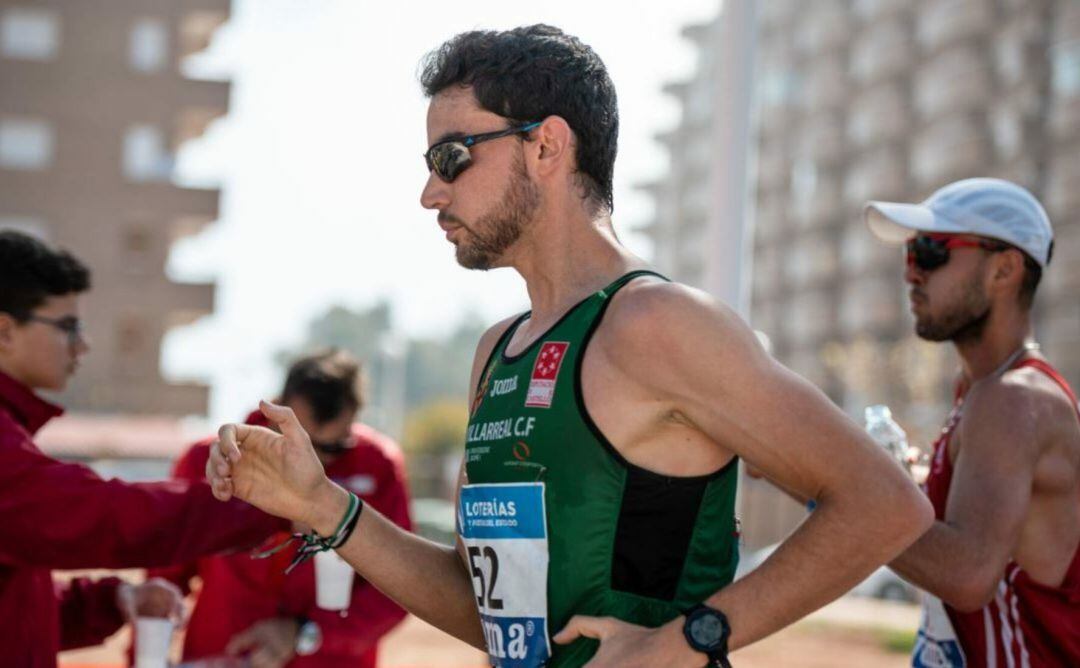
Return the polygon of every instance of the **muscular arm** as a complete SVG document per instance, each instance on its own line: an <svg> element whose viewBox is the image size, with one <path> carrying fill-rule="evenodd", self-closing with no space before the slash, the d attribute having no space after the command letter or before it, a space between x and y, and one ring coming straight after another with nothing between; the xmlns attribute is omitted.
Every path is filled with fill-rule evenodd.
<svg viewBox="0 0 1080 668"><path fill-rule="evenodd" d="M213 448L206 472L218 499L226 500L235 494L270 513L310 525L323 536L332 534L346 511L349 498L345 490L327 480L306 436L289 409L263 405L264 414L280 428L281 436L266 429L241 425L227 425L221 429L221 447ZM401 528L370 507L365 507L351 539L337 551L361 576L408 611L448 633L476 647L485 647L470 577L457 550L428 541ZM474 362L469 397L474 393L482 368L499 337L510 323L510 319L493 327L481 339Z"/></svg>
<svg viewBox="0 0 1080 668"><path fill-rule="evenodd" d="M623 298L621 308L612 307L612 332L617 364L662 403L676 419L692 424L722 451L720 462L736 454L798 497L816 499L818 508L758 569L709 598L709 604L724 611L732 623L731 649L743 646L776 631L842 594L913 542L928 526L933 516L929 504L898 466L816 388L769 357L739 317L698 292L674 284L645 284Z"/></svg>
<svg viewBox="0 0 1080 668"><path fill-rule="evenodd" d="M958 610L969 611L980 609L989 601L1017 544L1031 498L1032 481L1038 456L1037 411L1029 391L1015 384L997 382L974 386L966 401L963 418L958 428L960 447L956 460L944 520L934 522L929 531L890 565L904 578L934 594Z"/></svg>

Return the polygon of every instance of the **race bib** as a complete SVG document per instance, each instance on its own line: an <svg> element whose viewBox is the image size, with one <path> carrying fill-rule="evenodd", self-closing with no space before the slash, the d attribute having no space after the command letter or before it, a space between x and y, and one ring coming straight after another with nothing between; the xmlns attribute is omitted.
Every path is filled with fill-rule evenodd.
<svg viewBox="0 0 1080 668"><path fill-rule="evenodd" d="M912 667L917 668L963 668L967 665L962 649L947 613L941 600L933 595L924 592L923 597L922 619L912 655Z"/></svg>
<svg viewBox="0 0 1080 668"><path fill-rule="evenodd" d="M547 607L548 546L543 483L468 484L461 488L458 516L458 530L465 547L491 665L503 668L531 668L542 666L551 656L548 634Z"/></svg>

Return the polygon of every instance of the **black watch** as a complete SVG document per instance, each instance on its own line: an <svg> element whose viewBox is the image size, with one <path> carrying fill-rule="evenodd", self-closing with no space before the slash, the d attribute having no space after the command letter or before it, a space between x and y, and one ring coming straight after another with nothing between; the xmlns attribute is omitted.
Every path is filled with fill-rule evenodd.
<svg viewBox="0 0 1080 668"><path fill-rule="evenodd" d="M688 644L696 651L707 655L708 659L707 667L726 668L732 668L728 658L728 642L731 630L726 616L720 611L702 604L698 604L686 611L683 632Z"/></svg>

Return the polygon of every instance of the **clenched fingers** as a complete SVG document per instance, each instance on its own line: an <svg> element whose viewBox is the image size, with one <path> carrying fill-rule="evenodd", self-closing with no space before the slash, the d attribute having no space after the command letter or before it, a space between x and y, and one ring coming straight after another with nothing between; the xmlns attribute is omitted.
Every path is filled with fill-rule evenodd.
<svg viewBox="0 0 1080 668"><path fill-rule="evenodd" d="M584 637L602 640L614 633L622 622L612 617L593 617L581 615L575 615L562 630L553 637L554 641L560 644L567 644L580 637Z"/></svg>
<svg viewBox="0 0 1080 668"><path fill-rule="evenodd" d="M233 492L231 479L232 465L221 450L222 441L218 440L211 444L205 472L206 478L210 485L215 498L224 501L228 501Z"/></svg>

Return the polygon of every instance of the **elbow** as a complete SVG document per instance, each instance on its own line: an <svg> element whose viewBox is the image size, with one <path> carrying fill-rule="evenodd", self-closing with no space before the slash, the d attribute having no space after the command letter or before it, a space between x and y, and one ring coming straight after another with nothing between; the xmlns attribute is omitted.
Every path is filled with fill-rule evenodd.
<svg viewBox="0 0 1080 668"><path fill-rule="evenodd" d="M929 530L935 521L934 510L928 498L912 483L905 479L897 488L891 496L890 504L895 510L891 513L895 523L893 530L896 540L898 552L907 548L913 544Z"/></svg>
<svg viewBox="0 0 1080 668"><path fill-rule="evenodd" d="M994 597L1000 578L987 575L980 572L971 572L966 576L955 579L948 591L943 591L940 598L951 607L962 613L970 613L979 611L987 605Z"/></svg>

